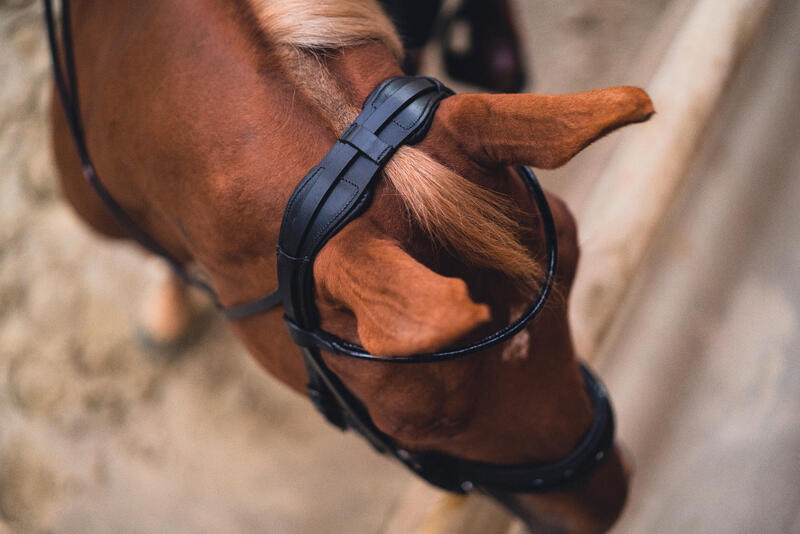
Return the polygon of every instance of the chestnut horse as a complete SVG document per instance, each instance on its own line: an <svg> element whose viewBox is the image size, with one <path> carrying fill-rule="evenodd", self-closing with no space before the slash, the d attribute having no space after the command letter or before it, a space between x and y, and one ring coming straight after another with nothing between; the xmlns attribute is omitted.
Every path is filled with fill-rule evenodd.
<svg viewBox="0 0 800 534"><path fill-rule="evenodd" d="M383 79L401 74L402 48L390 21L375 2L360 0L120 0L115 2L73 1L74 45L85 135L99 176L119 204L174 257L203 268L224 305L248 302L276 288L275 250L284 206L298 182L327 152L369 94ZM618 87L567 96L459 94L443 100L426 138L419 145L401 147L387 165L370 208L325 244L314 265L316 300L323 328L386 358L436 350L463 343L506 324L525 305L540 281L542 245L538 215L522 182L509 166L521 164L550 169L564 164L585 146L618 127L650 117L652 102L640 88ZM549 194L561 252L556 287L559 294L527 329L506 343L464 359L439 363L403 365L359 361L325 354L325 362L366 406L377 427L409 450L439 451L467 459L502 464L557 460L573 448L593 418L571 341L566 305L578 258L575 222L563 202ZM542 495L517 495L517 510L530 527L552 532L602 532L614 522L626 499L628 474L617 449L596 470L571 489ZM229 322L232 329L263 367L296 391L305 392L306 370L277 310ZM55 153L65 195L81 217L103 236L126 237L123 230L85 182L62 110L55 104L53 113ZM181 291L174 289L162 303L180 313Z"/></svg>

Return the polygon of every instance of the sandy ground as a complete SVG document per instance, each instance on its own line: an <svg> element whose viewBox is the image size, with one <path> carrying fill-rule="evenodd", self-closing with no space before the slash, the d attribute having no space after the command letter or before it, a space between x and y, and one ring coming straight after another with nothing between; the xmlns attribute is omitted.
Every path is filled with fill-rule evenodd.
<svg viewBox="0 0 800 534"><path fill-rule="evenodd" d="M103 241L87 232L58 197L49 155L45 111L49 81L38 3L22 0L0 0L0 533L122 533L377 532L408 483L407 473L372 453L360 440L326 426L305 400L289 392L256 367L217 317L208 316L197 343L169 355L149 353L137 343L134 317L164 267L127 245ZM634 495L618 532L800 532L798 514L800 379L798 325L797 247L800 162L795 148L800 121L798 43L800 12L791 0L781 0L711 131L692 178L631 298L603 363L621 417L621 431L636 454L639 468ZM643 48L671 7L669 1L630 2L619 0L542 1L527 1L520 13L538 92L569 92L609 85L645 83L649 74ZM545 181L579 206L613 139L592 147L567 169L544 175Z"/></svg>

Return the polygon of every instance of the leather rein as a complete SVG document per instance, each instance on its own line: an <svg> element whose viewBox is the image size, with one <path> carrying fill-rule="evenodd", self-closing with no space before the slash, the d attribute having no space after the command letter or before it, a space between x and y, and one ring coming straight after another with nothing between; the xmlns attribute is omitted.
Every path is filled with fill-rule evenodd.
<svg viewBox="0 0 800 534"><path fill-rule="evenodd" d="M308 393L312 402L328 421L341 429L354 428L380 452L394 457L427 482L457 494L477 489L491 494L499 492L537 493L561 489L584 477L605 459L614 442L614 418L608 394L600 381L588 367L581 363L581 372L594 414L591 425L572 451L558 461L501 465L467 460L434 451L411 452L402 448L375 426L364 405L325 364L321 352L388 363L431 363L465 357L511 339L538 315L550 294L556 269L556 231L547 200L533 172L525 166L516 169L534 200L542 220L546 244L546 278L532 304L515 321L492 334L465 347L403 357L386 358L370 354L362 347L320 329L314 298L313 263L317 254L332 236L367 209L383 167L401 145L412 145L424 139L440 102L453 93L439 81L428 77L401 76L385 80L368 97L361 112L323 159L300 182L288 202L282 221L277 251L278 289L260 299L224 308L210 284L194 275L132 220L101 183L89 156L80 115L70 23L69 0L62 0L60 43L52 0L43 0L55 83L81 162L85 179L116 219L135 241L164 260L181 279L207 293L226 318L233 320L264 312L282 304L289 333L302 352L308 373ZM62 70L61 49L66 73Z"/></svg>

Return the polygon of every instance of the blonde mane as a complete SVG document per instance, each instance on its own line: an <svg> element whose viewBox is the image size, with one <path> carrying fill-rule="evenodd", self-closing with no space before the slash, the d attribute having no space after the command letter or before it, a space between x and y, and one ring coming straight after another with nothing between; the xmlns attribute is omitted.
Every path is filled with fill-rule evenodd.
<svg viewBox="0 0 800 534"><path fill-rule="evenodd" d="M529 288L533 288L541 281L542 269L523 242L518 208L506 197L470 182L419 149L405 146L399 149L384 169L384 176L402 198L409 214L433 240L473 265L506 273ZM393 25L375 0L249 0L262 30L271 43L284 49L290 72L309 97L318 104L338 135L360 111L349 104L337 82L327 71L317 55L321 52L357 45L369 41L378 41L385 45L399 61L402 57L402 45Z"/></svg>
<svg viewBox="0 0 800 534"><path fill-rule="evenodd" d="M403 58L403 50L401 42L391 21L375 0L250 0L253 11L263 30L270 40L276 43L310 51L338 49L359 44L371 40L377 40L387 46L398 59Z"/></svg>

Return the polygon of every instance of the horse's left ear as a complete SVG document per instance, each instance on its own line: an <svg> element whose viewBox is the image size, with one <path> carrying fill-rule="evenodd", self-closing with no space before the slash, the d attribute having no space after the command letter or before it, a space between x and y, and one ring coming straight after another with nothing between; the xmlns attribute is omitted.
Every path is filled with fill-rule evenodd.
<svg viewBox="0 0 800 534"><path fill-rule="evenodd" d="M523 164L548 169L563 165L586 146L609 132L628 124L647 120L655 111L647 92L635 87L614 87L567 95L544 95L522 94L507 95L465 94L455 95L442 101L433 128L445 128L476 161L488 166Z"/></svg>
<svg viewBox="0 0 800 534"><path fill-rule="evenodd" d="M376 229L362 219L357 219L346 226L325 245L318 255L314 265L314 276L318 302L322 300L336 308L345 308L355 315L360 342L370 353L382 356L401 356L434 351L447 346L489 318L489 307L471 300L466 283L460 279L439 275L413 258L400 247L399 243L387 236L378 235Z"/></svg>

